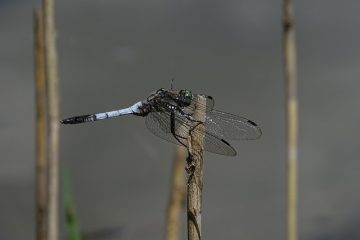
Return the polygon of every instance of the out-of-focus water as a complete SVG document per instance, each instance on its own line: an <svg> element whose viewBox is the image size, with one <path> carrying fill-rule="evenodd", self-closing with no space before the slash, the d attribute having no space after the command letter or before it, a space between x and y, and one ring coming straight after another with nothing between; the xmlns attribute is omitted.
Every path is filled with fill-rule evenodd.
<svg viewBox="0 0 360 240"><path fill-rule="evenodd" d="M65 117L124 107L144 98L152 91L162 87L170 87L170 78L175 78L175 88L213 95L218 109L249 117L262 127L263 135L259 141L230 142L238 149L238 157L232 158L206 153L205 165L203 229L205 239L285 239L285 196L284 105L281 40L281 1L106 1L57 1L56 8L61 85L61 116ZM302 239L358 239L359 230L353 227L359 218L360 210L358 143L360 114L357 110L360 69L359 27L358 1L328 1L296 2L296 12L300 113L300 186L299 213L300 235ZM114 225L123 227L123 239L159 239L163 237L165 216L174 146L152 135L145 127L144 119L130 116L119 119L74 126L61 126L61 164L70 168L80 224L85 231ZM0 108L2 112L0 123L1 140L0 145L0 239L32 239L34 232L34 105L32 10L40 1L0 1Z"/></svg>

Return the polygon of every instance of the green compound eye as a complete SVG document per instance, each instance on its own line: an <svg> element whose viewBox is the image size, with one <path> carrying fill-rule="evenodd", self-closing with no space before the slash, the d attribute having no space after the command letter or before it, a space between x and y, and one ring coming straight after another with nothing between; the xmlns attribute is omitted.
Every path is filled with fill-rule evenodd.
<svg viewBox="0 0 360 240"><path fill-rule="evenodd" d="M181 90L179 93L179 98L178 98L180 101L182 106L189 106L191 103L193 96L191 92L192 91L185 90Z"/></svg>
<svg viewBox="0 0 360 240"><path fill-rule="evenodd" d="M192 95L191 91L186 90L182 90L182 93L181 94L185 96L183 97L189 98L190 97L191 99Z"/></svg>

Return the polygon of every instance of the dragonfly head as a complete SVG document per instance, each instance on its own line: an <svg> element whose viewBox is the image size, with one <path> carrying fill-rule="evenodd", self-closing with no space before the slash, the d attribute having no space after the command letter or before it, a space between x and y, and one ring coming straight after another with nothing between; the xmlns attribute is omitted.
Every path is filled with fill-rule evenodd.
<svg viewBox="0 0 360 240"><path fill-rule="evenodd" d="M190 105L193 98L193 95L191 91L187 90L180 90L179 93L179 95L177 99L178 100L180 105L182 106L180 107L186 107Z"/></svg>

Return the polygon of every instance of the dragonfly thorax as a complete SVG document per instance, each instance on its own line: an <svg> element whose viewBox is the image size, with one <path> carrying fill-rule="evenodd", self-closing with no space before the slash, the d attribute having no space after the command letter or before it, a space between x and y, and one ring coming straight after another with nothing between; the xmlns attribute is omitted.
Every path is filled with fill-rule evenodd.
<svg viewBox="0 0 360 240"><path fill-rule="evenodd" d="M190 106L193 99L193 94L188 90L180 90L178 96L176 97L177 103L178 103L180 107L185 107Z"/></svg>
<svg viewBox="0 0 360 240"><path fill-rule="evenodd" d="M173 110L185 108L191 105L194 97L193 96L192 92L188 90L182 90L178 91L172 90L166 90L162 88L161 88L155 92L148 97L147 102L152 106L166 106L167 109L171 109Z"/></svg>

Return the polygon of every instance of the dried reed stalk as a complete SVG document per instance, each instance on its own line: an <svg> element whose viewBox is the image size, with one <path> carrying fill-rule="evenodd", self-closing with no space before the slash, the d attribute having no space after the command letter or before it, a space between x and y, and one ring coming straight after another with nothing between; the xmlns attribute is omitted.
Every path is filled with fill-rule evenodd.
<svg viewBox="0 0 360 240"><path fill-rule="evenodd" d="M196 121L200 122L200 124L197 124L193 130L189 132L188 141L188 150L189 154L187 160L187 167L186 165L187 173L187 216L188 238L190 240L201 240L202 237L201 232L202 199L203 179L203 166L204 136L205 128L203 123L205 122L205 109L195 106L194 116L193 116ZM206 105L206 99L202 96L198 96L198 99L195 99L195 102L200 104L204 106Z"/></svg>
<svg viewBox="0 0 360 240"><path fill-rule="evenodd" d="M41 11L35 9L34 14L34 31L35 53L34 51L35 59L35 75L36 109L36 181L36 240L46 240L47 227L46 223L47 215L47 147L47 119L46 96L44 47L43 17Z"/></svg>
<svg viewBox="0 0 360 240"><path fill-rule="evenodd" d="M58 221L59 201L58 197L59 193L59 125L59 96L58 87L59 83L58 74L58 60L56 46L55 20L54 13L54 0L43 0L44 22L45 61L46 71L46 78L48 91L49 125L49 198L48 221L48 240L58 240Z"/></svg>
<svg viewBox="0 0 360 240"><path fill-rule="evenodd" d="M283 5L283 38L284 60L285 87L286 103L286 122L287 126L286 130L287 134L287 229L287 240L297 240L298 236L297 223L297 197L298 189L297 176L298 168L297 170L298 162L298 111L297 88L296 55L295 35L294 24L293 7L292 0L284 0Z"/></svg>
<svg viewBox="0 0 360 240"><path fill-rule="evenodd" d="M181 211L185 194L185 176L184 172L186 157L186 149L178 145L176 153L176 157L174 161L173 166L171 185L171 191L167 210L166 233L166 238L164 239L171 240L178 240L179 238L180 227L181 219Z"/></svg>

